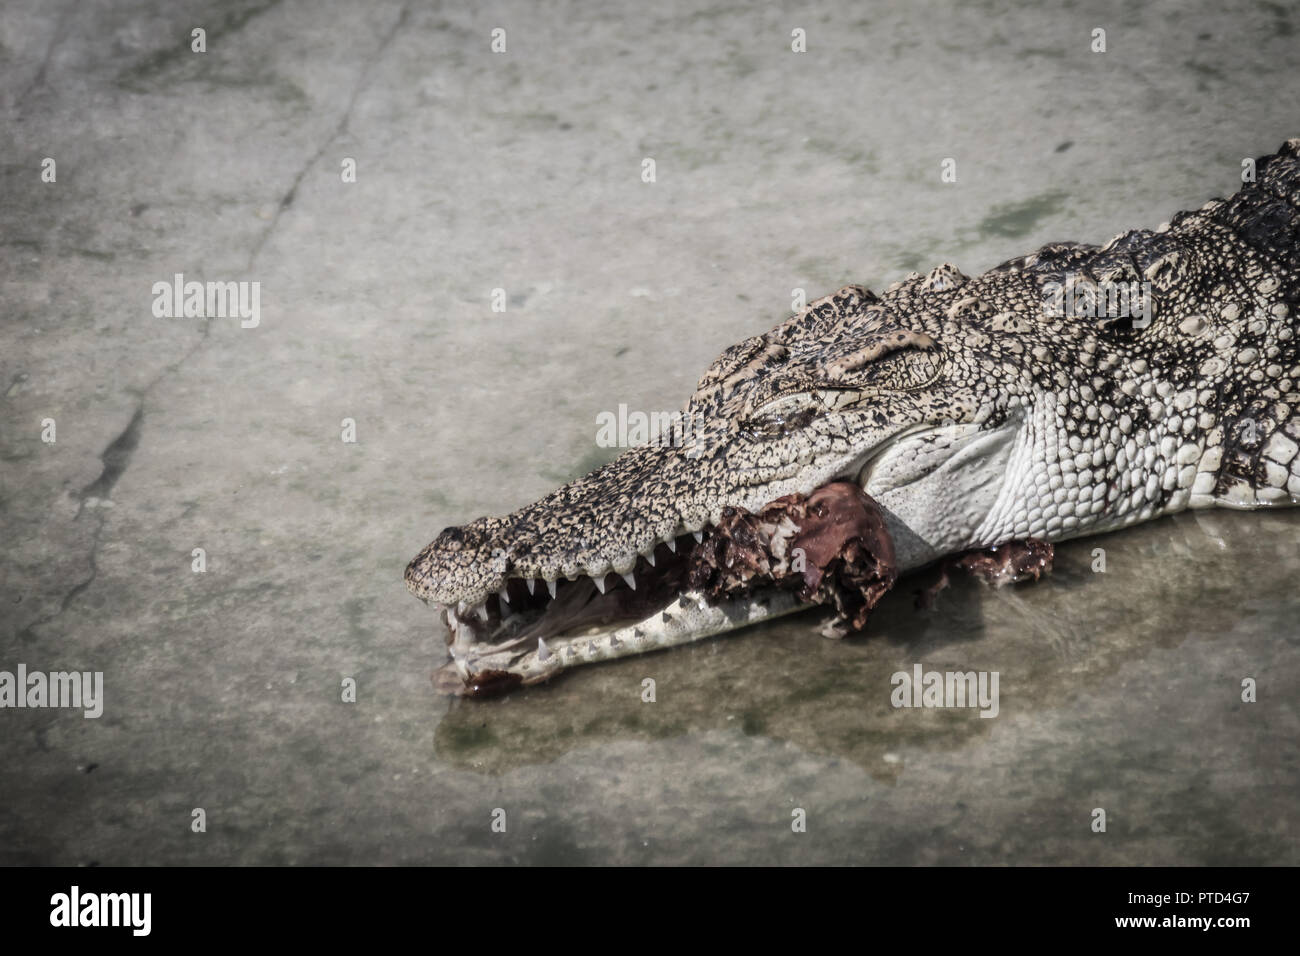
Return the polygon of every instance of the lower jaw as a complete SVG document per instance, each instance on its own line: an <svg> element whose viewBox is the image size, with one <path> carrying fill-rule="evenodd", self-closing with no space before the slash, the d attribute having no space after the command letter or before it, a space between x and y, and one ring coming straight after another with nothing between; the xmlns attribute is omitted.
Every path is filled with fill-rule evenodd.
<svg viewBox="0 0 1300 956"><path fill-rule="evenodd" d="M484 697L548 680L560 672L581 664L600 662L686 644L808 608L793 592L772 587L757 589L735 598L710 602L698 591L685 591L661 610L646 619L595 634L555 637L522 655L515 648L473 654L474 648L450 648L451 660L434 674L434 684L439 690L461 696Z"/></svg>

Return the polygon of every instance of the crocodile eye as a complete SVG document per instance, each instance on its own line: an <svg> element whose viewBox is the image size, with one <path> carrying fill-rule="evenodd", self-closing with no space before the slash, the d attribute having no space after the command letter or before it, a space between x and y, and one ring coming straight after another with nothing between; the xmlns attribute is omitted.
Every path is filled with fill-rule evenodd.
<svg viewBox="0 0 1300 956"><path fill-rule="evenodd" d="M746 432L771 436L785 434L803 427L823 413L852 403L859 396L855 393L840 389L820 389L816 390L786 393L768 399L745 415L742 426Z"/></svg>
<svg viewBox="0 0 1300 956"><path fill-rule="evenodd" d="M742 429L751 434L774 436L783 434L807 424L816 414L816 410L810 405L808 393L795 393L777 396L748 411L744 416L742 422Z"/></svg>
<svg viewBox="0 0 1300 956"><path fill-rule="evenodd" d="M931 383L938 377L943 365L941 353L937 349L910 347L893 351L865 365L858 373L860 377L856 383L859 387L891 391L906 391L923 387Z"/></svg>

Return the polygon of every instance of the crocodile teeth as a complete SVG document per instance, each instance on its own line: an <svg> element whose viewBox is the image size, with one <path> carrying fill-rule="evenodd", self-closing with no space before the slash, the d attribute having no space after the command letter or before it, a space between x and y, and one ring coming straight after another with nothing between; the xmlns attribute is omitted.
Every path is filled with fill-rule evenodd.
<svg viewBox="0 0 1300 956"><path fill-rule="evenodd" d="M476 610L480 619L486 622L490 619L487 610L486 603L477 606Z"/></svg>
<svg viewBox="0 0 1300 956"><path fill-rule="evenodd" d="M510 604L507 592L507 588L502 587L498 594L499 599L504 606Z"/></svg>
<svg viewBox="0 0 1300 956"><path fill-rule="evenodd" d="M547 580L546 582L551 598L554 599L556 595L556 582L552 580Z"/></svg>
<svg viewBox="0 0 1300 956"><path fill-rule="evenodd" d="M664 542L670 550L674 553L676 553L677 547L676 542L676 538L674 537L669 539Z"/></svg>
<svg viewBox="0 0 1300 956"><path fill-rule="evenodd" d="M530 577L525 579L526 586L530 595L534 593L536 581Z"/></svg>
<svg viewBox="0 0 1300 956"><path fill-rule="evenodd" d="M606 593L606 587L604 581L604 575L592 578L599 592L602 594Z"/></svg>
<svg viewBox="0 0 1300 956"><path fill-rule="evenodd" d="M552 655L550 649L542 638L538 638L537 655L539 661L547 661Z"/></svg>
<svg viewBox="0 0 1300 956"><path fill-rule="evenodd" d="M653 548L643 555L643 556L650 566L653 567L655 566L655 561L654 552Z"/></svg>
<svg viewBox="0 0 1300 956"><path fill-rule="evenodd" d="M628 585L632 590L636 590L636 584L634 572L629 572L621 575Z"/></svg>
<svg viewBox="0 0 1300 956"><path fill-rule="evenodd" d="M701 544L703 536L702 532L697 530L697 531L692 532L697 542Z"/></svg>

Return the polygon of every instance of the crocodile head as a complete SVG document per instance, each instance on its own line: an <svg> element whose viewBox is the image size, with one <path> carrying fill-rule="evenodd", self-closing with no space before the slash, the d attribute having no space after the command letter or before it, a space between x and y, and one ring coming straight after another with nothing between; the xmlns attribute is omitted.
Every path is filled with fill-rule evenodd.
<svg viewBox="0 0 1300 956"><path fill-rule="evenodd" d="M729 514L756 513L783 496L806 496L834 482L855 482L877 503L893 543L897 570L909 570L957 550L997 543L986 524L1022 427L1008 378L1022 374L985 336L956 335L962 275L942 266L929 276L893 286L884 299L853 285L813 303L780 327L727 349L708 369L671 433L630 450L612 462L506 517L488 517L444 530L407 567L405 579L411 592L440 608L448 627L452 662L441 672L448 691L483 692L542 680L573 664L648 650L727 630L805 606L798 595L756 578L751 588L710 598L691 587L692 556ZM781 555L781 533L763 543Z"/></svg>

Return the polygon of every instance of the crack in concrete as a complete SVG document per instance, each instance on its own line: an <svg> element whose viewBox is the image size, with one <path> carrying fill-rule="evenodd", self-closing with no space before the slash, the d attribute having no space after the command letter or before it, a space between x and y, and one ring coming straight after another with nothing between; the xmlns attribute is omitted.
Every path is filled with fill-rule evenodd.
<svg viewBox="0 0 1300 956"><path fill-rule="evenodd" d="M141 401L127 426L100 455L103 466L100 476L81 491L82 503L88 498L108 498L117 481L128 466L132 456L138 446L140 429L143 418L143 404Z"/></svg>
<svg viewBox="0 0 1300 956"><path fill-rule="evenodd" d="M53 621L65 613L73 601L88 587L93 583L98 574L97 555L105 522L104 517L100 515L91 536L91 544L88 555L90 569L88 575L74 584L62 597L58 608L55 612L48 614L29 623L18 632L18 638L21 642L29 643L37 639L36 629ZM85 505L83 501L74 520L79 520Z"/></svg>
<svg viewBox="0 0 1300 956"><path fill-rule="evenodd" d="M179 371L210 339L211 318L202 325L202 336L176 361L167 366L138 392L137 407L129 423L101 454L103 468L99 477L80 491L80 504L75 520L80 520L88 498L108 496L128 466L139 443L145 404L149 395L163 380ZM347 130L351 115L362 93L368 88L370 74L407 20L410 8L410 1L402 6L396 21L361 68L344 112L334 130L300 169L278 205L275 214L250 252L245 270L249 272L278 224L281 214L291 205L304 178L319 161L331 144ZM97 555L105 522L104 514L99 514L88 555L91 573L71 587L64 595L57 611L28 624L19 633L20 640L30 642L36 638L35 629L49 623L64 614L75 598L94 582L98 574ZM278 0L256 11L263 12Z"/></svg>
<svg viewBox="0 0 1300 956"><path fill-rule="evenodd" d="M126 469L138 445L141 425L143 420L143 400L141 400L128 424L100 455L103 468L96 480L86 485L78 494L80 501L74 521L79 520L86 509L87 500L93 498L107 498L118 480ZM36 638L36 629L54 620L64 613L78 595L93 583L98 574L97 555L105 523L104 515L100 514L91 535L91 545L88 550L89 574L74 584L61 598L58 610L26 624L18 634L19 641L30 642Z"/></svg>
<svg viewBox="0 0 1300 956"><path fill-rule="evenodd" d="M62 42L66 35L71 12L76 2L62 6L52 34L37 72L27 87L18 98L16 104L18 114L22 114L29 98L33 95L35 91L45 84L47 71L55 50Z"/></svg>
<svg viewBox="0 0 1300 956"><path fill-rule="evenodd" d="M125 89L135 90L148 81L159 79L173 64L185 62L193 55L190 43L186 43L157 50L118 73L116 83ZM226 10L212 26L206 28L206 43L215 50L215 41L244 29L251 21L279 5L282 0L264 0L260 3L255 2L241 9Z"/></svg>
<svg viewBox="0 0 1300 956"><path fill-rule="evenodd" d="M143 397L138 403L130 422L105 449L100 456L103 467L96 480L86 485L78 494L80 501L74 521L80 520L86 508L87 500L94 498L107 498L118 480L127 468L138 445L143 411ZM58 610L28 623L18 634L19 640L28 643L36 639L35 630L64 614L76 597L94 582L98 573L97 556L106 519L101 512L91 534L91 544L88 550L89 574L74 584L61 598Z"/></svg>
<svg viewBox="0 0 1300 956"><path fill-rule="evenodd" d="M317 165L330 146L347 131L351 115L360 96L368 87L370 74L407 20L411 6L409 2L403 5L394 24L384 36L375 51L362 67L343 114L333 132L324 140L316 151L304 164L279 202L268 226L250 253L247 266L250 270L277 226L282 213L290 207L294 201L299 187L311 169Z"/></svg>

